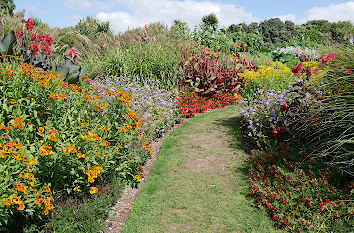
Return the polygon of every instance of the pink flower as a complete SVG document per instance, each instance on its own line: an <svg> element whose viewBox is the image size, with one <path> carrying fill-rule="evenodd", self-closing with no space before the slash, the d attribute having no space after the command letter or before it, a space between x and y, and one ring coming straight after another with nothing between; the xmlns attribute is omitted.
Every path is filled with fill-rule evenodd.
<svg viewBox="0 0 354 233"><path fill-rule="evenodd" d="M72 58L78 57L77 56L77 55L75 51L73 50L72 49L69 53Z"/></svg>

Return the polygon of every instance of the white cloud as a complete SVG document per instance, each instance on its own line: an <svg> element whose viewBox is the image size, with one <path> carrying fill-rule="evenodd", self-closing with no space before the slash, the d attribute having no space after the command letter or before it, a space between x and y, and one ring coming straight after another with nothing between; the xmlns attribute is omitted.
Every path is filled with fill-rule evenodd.
<svg viewBox="0 0 354 233"><path fill-rule="evenodd" d="M290 20L298 24L302 24L305 23L310 20L319 20L323 19L327 20L331 22L345 21L350 20L348 21L354 22L354 1L348 1L350 2L339 4L334 4L324 7L315 7L308 10L301 16L298 16L294 14L290 14L278 16L274 16L273 18L277 17L284 21L286 20Z"/></svg>
<svg viewBox="0 0 354 233"><path fill-rule="evenodd" d="M306 11L305 16L307 20L311 20L326 19L329 21L333 22L338 21L344 21L349 20L353 22L354 22L354 1L348 1L350 2L339 4L333 4L329 6L325 7L316 7Z"/></svg>
<svg viewBox="0 0 354 233"><path fill-rule="evenodd" d="M62 2L63 2L65 7L69 9L79 10L81 11L90 12L94 12L111 9L116 5L114 0L67 0L56 0Z"/></svg>
<svg viewBox="0 0 354 233"><path fill-rule="evenodd" d="M113 29L116 32L121 32L129 28L140 26L153 22L159 21L165 24L171 24L174 19L179 19L187 22L191 27L199 23L200 23L202 16L212 13L215 13L220 22L219 26L227 26L233 23L249 22L258 21L251 13L243 9L232 4L217 3L209 1L183 0L184 1L174 0L116 0L117 3L128 9L130 13L120 11L108 13L102 11L95 16L100 20L110 21Z"/></svg>

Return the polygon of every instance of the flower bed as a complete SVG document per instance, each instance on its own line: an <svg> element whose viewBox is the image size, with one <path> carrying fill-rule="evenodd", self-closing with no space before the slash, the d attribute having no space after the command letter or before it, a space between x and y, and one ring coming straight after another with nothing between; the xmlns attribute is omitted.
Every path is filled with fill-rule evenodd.
<svg viewBox="0 0 354 233"><path fill-rule="evenodd" d="M141 180L140 168L150 155L151 148L147 142L141 141L142 124L136 114L128 109L132 102L131 97L127 92L119 90L113 92L117 97L114 101L102 100L92 95L84 88L61 81L60 76L54 72L39 70L32 66L24 63L17 58L3 56L0 66L1 83L0 87L0 104L2 108L0 118L0 167L2 171L0 178L0 220L3 231L15 221L14 216L19 214L28 217L42 214L46 216L53 207L53 198L58 192L77 193L81 192L94 194L99 191L96 185L98 180L105 174L117 173L125 182L135 185Z"/></svg>

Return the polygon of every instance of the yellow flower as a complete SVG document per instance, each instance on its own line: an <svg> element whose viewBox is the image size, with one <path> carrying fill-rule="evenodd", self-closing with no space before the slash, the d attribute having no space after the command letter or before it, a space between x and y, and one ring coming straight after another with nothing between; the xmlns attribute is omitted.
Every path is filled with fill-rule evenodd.
<svg viewBox="0 0 354 233"><path fill-rule="evenodd" d="M136 175L135 174L135 179L140 182L141 180L142 182L142 178L140 176Z"/></svg>
<svg viewBox="0 0 354 233"><path fill-rule="evenodd" d="M92 194L94 194L98 192L98 188L94 187L90 187L89 192Z"/></svg>
<svg viewBox="0 0 354 233"><path fill-rule="evenodd" d="M21 210L25 209L25 205L23 204L18 204L16 208L17 210Z"/></svg>
<svg viewBox="0 0 354 233"><path fill-rule="evenodd" d="M77 192L78 192L82 191L77 187L76 186L73 190Z"/></svg>
<svg viewBox="0 0 354 233"><path fill-rule="evenodd" d="M42 135L44 131L44 128L43 127L39 127L38 130Z"/></svg>

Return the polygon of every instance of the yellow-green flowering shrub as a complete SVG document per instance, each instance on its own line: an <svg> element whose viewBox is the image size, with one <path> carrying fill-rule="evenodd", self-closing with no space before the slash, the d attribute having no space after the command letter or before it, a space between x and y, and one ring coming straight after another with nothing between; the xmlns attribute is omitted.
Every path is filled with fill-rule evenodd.
<svg viewBox="0 0 354 233"><path fill-rule="evenodd" d="M246 70L242 73L239 74L239 76L244 78L246 82L245 81L245 86L243 90L242 89L242 94L247 97L251 97L252 93L254 93L257 89L276 90L280 90L287 89L290 84L295 81L295 77L292 74L292 70L280 62L272 62L269 66L265 65L260 65L257 70Z"/></svg>

